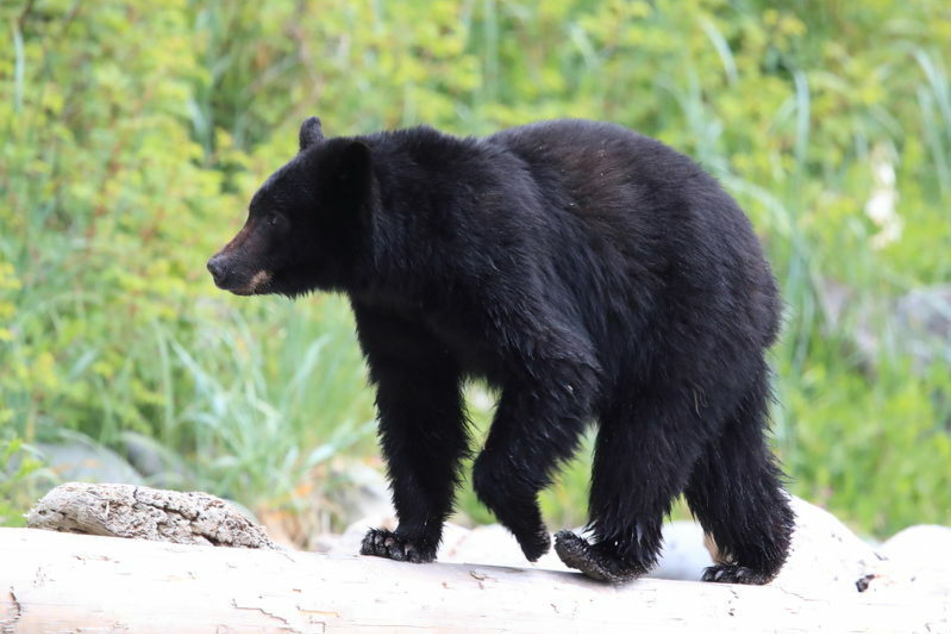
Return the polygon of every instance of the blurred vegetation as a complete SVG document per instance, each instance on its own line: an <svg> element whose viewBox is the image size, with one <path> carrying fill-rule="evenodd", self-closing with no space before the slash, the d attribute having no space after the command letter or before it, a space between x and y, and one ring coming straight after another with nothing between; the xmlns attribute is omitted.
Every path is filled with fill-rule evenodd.
<svg viewBox="0 0 951 634"><path fill-rule="evenodd" d="M886 535L915 522L951 523L951 376L946 363L914 364L889 306L910 289L940 284L951 279L951 86L946 65L951 49L951 9L942 0L869 0L856 4L795 0L778 9L766 0L546 0L273 1L263 6L220 0L154 0L148 4L110 0L4 0L0 10L0 340L0 522L15 524L49 477L36 446L70 431L118 448L123 432L143 434L185 461L183 485L233 497L259 511L307 512L300 501L316 466L342 454L373 461L372 404L345 301L321 295L299 301L233 298L214 289L203 263L239 227L256 184L295 152L297 126L306 115L320 114L330 135L425 123L466 136L542 118L573 116L612 120L659 138L703 162L743 204L767 245L788 304L785 338L772 355L777 374L776 445L797 494L823 504L866 533ZM583 523L587 475L583 457L544 498L546 513L557 527ZM833 310L826 299L829 286L847 289L847 301ZM491 409L477 393L472 416L483 428ZM477 519L488 519L467 491L462 506ZM858 345L860 330L876 345Z"/></svg>

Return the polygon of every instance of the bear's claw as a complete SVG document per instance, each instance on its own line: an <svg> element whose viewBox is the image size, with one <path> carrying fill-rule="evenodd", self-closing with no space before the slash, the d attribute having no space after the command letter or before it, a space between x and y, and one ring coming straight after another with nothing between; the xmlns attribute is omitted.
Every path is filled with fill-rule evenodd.
<svg viewBox="0 0 951 634"><path fill-rule="evenodd" d="M734 564L721 564L706 568L701 578L703 582L730 583L750 585L763 585L767 583L772 579L772 575L767 575L747 567Z"/></svg>
<svg viewBox="0 0 951 634"><path fill-rule="evenodd" d="M391 531L383 529L371 529L363 539L360 551L361 555L382 557L394 560L415 563L429 563L435 559L436 547L427 546L400 536Z"/></svg>

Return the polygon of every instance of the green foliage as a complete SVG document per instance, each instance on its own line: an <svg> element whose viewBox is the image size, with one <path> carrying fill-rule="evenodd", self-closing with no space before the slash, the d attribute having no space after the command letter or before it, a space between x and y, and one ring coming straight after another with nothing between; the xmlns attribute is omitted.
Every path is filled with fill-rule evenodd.
<svg viewBox="0 0 951 634"><path fill-rule="evenodd" d="M192 388L185 394L170 393L178 387L175 381L167 381L166 412L155 435L168 446L193 447L200 468L198 486L265 507L269 502L292 503L292 495L312 468L373 434L372 416L359 352L352 342L353 325L347 304L334 297L314 300L306 321L297 314L303 308L284 300L251 321L235 311L219 315L216 328L198 328L195 341L178 341L166 330L156 330L157 345L168 376L182 366ZM367 442L364 451L373 446Z"/></svg>
<svg viewBox="0 0 951 634"><path fill-rule="evenodd" d="M211 82L200 49L193 44L194 20L185 2L163 1L140 6L119 2L98 3L95 11L74 3L39 2L2 14L18 45L4 51L2 85L3 156L0 259L0 364L11 370L0 377L2 422L30 441L47 435L64 425L107 443L117 443L122 429L151 434L190 458L198 475L191 484L256 503L270 495L286 497L306 471L372 416L369 395L364 392L359 355L348 338L352 327L339 300L305 301L295 312L263 303L248 305L214 292L203 264L239 224L249 187L233 193L232 172L252 164L252 159L218 129L214 153L206 153L189 124L195 90ZM296 350L306 353L306 361L291 356ZM301 442L299 453L287 449Z"/></svg>
<svg viewBox="0 0 951 634"><path fill-rule="evenodd" d="M776 446L792 475L794 492L822 502L867 531L883 534L917 521L951 522L951 476L947 469L950 378L945 368L913 369L899 346L880 346L870 359L851 351L862 311L919 285L948 281L951 245L951 88L948 71L951 16L940 1L840 3L801 0L783 5L759 0L552 0L545 2L483 0L274 2L261 6L216 0L119 1L35 0L0 5L7 46L0 47L0 419L0 440L16 454L63 426L115 445L124 429L144 433L184 456L195 474L191 484L259 505L284 505L312 466L342 449L370 453L372 406L346 305L340 298L314 298L297 302L229 298L212 288L203 263L238 227L254 186L294 151L297 125L306 115L320 114L330 135L425 123L462 134L476 134L542 117L577 116L614 120L666 141L701 160L738 197L767 244L789 307L785 338L774 354L777 371ZM583 458L544 499L545 512L560 526L584 522L586 466ZM30 480L31 462L7 460L0 496L0 516L11 522L12 491ZM827 279L853 289L841 316L827 314L820 290ZM874 337L886 338L888 315L872 324ZM483 428L492 409L472 407ZM464 506L476 514L471 492Z"/></svg>
<svg viewBox="0 0 951 634"><path fill-rule="evenodd" d="M0 526L25 526L24 512L37 494L36 483L39 475L43 473L42 462L33 455L32 449L19 438L0 438ZM11 435L7 430L3 436Z"/></svg>

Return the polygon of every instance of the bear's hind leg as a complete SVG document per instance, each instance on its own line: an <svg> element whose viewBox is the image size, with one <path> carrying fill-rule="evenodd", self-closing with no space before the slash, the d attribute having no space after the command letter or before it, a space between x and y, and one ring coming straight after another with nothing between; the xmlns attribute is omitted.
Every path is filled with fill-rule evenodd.
<svg viewBox="0 0 951 634"><path fill-rule="evenodd" d="M718 564L705 570L703 581L762 585L773 579L785 562L794 524L794 515L782 486L782 474L766 443L765 434L769 393L765 367L733 415L728 418L721 434L710 443L696 465L685 491L685 499L707 534L712 536L719 551Z"/></svg>
<svg viewBox="0 0 951 634"><path fill-rule="evenodd" d="M676 393L655 393L651 396L625 397L625 403L614 403L613 408L602 415L595 451L589 509L592 544L567 530L556 534L555 550L566 565L578 569L591 578L619 583L645 575L656 564L662 544L662 525L671 508L672 501L686 485L690 469L705 441L704 427L691 407Z"/></svg>

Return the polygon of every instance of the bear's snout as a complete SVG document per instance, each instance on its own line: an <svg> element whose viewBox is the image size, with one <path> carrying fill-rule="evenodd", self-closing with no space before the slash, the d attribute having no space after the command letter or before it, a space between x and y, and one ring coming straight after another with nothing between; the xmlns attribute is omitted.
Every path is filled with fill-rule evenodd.
<svg viewBox="0 0 951 634"><path fill-rule="evenodd" d="M273 272L265 269L249 268L244 260L236 258L234 254L224 251L215 255L208 261L207 266L217 287L238 295L251 295L269 291L269 285L273 277Z"/></svg>
<svg viewBox="0 0 951 634"><path fill-rule="evenodd" d="M208 260L207 267L212 276L217 287L227 290L226 286L227 274L229 268L224 260L223 254L219 253Z"/></svg>

